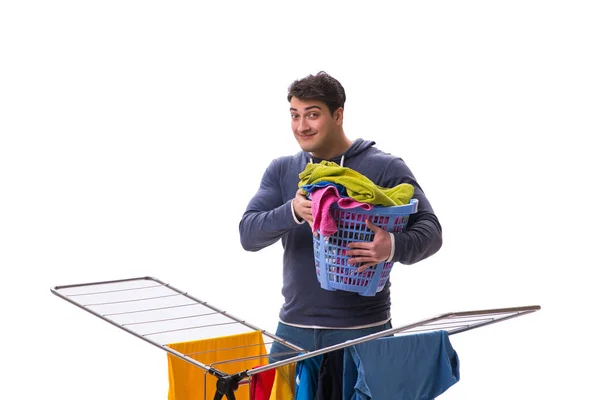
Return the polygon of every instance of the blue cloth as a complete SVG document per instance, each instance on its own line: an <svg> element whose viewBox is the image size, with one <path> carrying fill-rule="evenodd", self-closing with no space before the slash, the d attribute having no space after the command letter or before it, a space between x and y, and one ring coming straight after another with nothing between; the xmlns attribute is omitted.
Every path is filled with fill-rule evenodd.
<svg viewBox="0 0 600 400"><path fill-rule="evenodd" d="M300 361L296 363L295 394L294 400L314 400L317 390L319 371L323 355L319 355Z"/></svg>
<svg viewBox="0 0 600 400"><path fill-rule="evenodd" d="M305 190L306 192L311 193L315 190L321 188L329 186L335 186L337 189L340 196L347 196L347 191L345 186L332 182L326 181L322 181L314 184L303 185L301 188Z"/></svg>
<svg viewBox="0 0 600 400"><path fill-rule="evenodd" d="M446 330L419 334L381 338L345 348L344 359L343 400L430 400L440 395L459 380L459 359L450 342Z"/></svg>

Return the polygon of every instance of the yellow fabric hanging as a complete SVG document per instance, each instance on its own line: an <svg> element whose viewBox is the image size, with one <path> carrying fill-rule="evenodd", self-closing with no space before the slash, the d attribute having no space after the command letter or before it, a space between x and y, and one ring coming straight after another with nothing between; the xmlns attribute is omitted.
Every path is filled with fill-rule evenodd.
<svg viewBox="0 0 600 400"><path fill-rule="evenodd" d="M293 400L295 393L295 373L296 363L290 363L277 368L276 369L275 377L271 393L269 400Z"/></svg>
<svg viewBox="0 0 600 400"><path fill-rule="evenodd" d="M245 360L215 364L214 368L229 374L233 374L268 363L267 352L264 345L263 336L259 330L252 332L202 340L169 344L167 346L208 366L213 363L261 355L266 357L258 357ZM206 375L206 399L212 400L216 391L216 384L217 378L201 369L168 353L169 390L168 395L168 400L204 400L204 384ZM249 400L249 389L247 385L243 385L235 392L236 400Z"/></svg>
<svg viewBox="0 0 600 400"><path fill-rule="evenodd" d="M304 171L299 174L299 188L305 185L314 184L323 181L333 182L341 185L346 188L348 196L359 202L385 206L395 206L408 204L414 193L414 188L411 184L405 183L400 184L392 188L383 188L375 184L368 178L356 171L346 167L342 167L333 162L323 160L318 164L308 163Z"/></svg>

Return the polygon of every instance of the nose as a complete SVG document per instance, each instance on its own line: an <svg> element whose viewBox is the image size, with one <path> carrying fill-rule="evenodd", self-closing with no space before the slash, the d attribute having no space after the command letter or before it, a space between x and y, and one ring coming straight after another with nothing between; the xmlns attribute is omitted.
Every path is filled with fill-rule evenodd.
<svg viewBox="0 0 600 400"><path fill-rule="evenodd" d="M303 118L299 118L296 128L297 133L304 133L308 131L309 131L310 127L307 121Z"/></svg>

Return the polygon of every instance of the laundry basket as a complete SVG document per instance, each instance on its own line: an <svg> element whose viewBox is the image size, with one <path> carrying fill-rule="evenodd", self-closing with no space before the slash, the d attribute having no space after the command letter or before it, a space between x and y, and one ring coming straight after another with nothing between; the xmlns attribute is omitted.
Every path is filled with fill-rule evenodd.
<svg viewBox="0 0 600 400"><path fill-rule="evenodd" d="M349 243L359 241L373 241L374 234L367 226L365 221L370 220L377 226L389 232L402 232L406 227L409 216L417 211L419 201L413 198L408 205L385 207L375 207L370 210L359 208L343 209L334 204L331 208L331 214L337 225L337 232L327 237L320 234L313 237L314 256L317 278L322 288L326 290L341 290L355 292L364 296L373 296L383 289L388 279L393 263L389 262L382 262L359 273L357 272L358 266L346 264L350 257L345 254Z"/></svg>

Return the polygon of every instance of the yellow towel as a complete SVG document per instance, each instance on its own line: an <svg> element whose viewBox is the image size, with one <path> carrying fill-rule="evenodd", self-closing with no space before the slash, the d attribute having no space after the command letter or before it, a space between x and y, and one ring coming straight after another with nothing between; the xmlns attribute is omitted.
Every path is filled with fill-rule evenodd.
<svg viewBox="0 0 600 400"><path fill-rule="evenodd" d="M308 163L304 171L299 174L300 181L298 187L325 181L336 183L346 187L348 196L360 202L384 206L395 206L408 204L414 193L414 188L412 185L405 183L400 184L392 188L383 188L375 184L369 179L358 172L346 167L340 167L337 163L324 160L317 164Z"/></svg>
<svg viewBox="0 0 600 400"><path fill-rule="evenodd" d="M269 400L293 400L295 395L295 373L296 363L290 363L277 368L276 369L275 377L271 393Z"/></svg>
<svg viewBox="0 0 600 400"><path fill-rule="evenodd" d="M261 331L255 331L247 333L202 340L170 344L167 346L204 364L208 365L216 362L261 355L267 355ZM205 371L168 353L169 389L168 400L197 400L204 399L204 383ZM267 357L261 357L252 359L212 365L214 368L229 374L239 372L269 363ZM216 377L206 373L206 399L213 399L216 389ZM249 389L247 385L243 385L235 392L236 400L249 400Z"/></svg>

